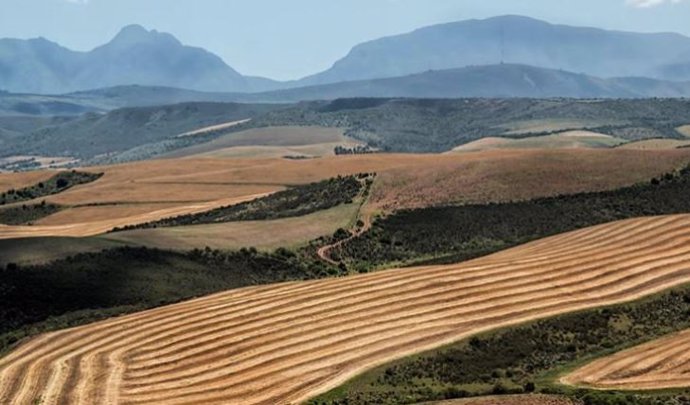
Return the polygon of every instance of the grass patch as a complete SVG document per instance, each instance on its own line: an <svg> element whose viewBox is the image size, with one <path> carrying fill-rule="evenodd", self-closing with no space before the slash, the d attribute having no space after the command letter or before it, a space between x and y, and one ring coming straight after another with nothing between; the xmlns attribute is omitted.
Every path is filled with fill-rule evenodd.
<svg viewBox="0 0 690 405"><path fill-rule="evenodd" d="M17 225L30 224L33 222L58 212L64 208L55 204L49 204L44 201L39 204L27 205L26 204L13 206L5 208L0 208L0 224L7 225Z"/></svg>

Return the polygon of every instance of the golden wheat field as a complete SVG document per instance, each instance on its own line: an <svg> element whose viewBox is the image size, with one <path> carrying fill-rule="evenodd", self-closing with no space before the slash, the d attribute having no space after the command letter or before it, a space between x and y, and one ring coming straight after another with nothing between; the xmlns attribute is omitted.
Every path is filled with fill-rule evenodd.
<svg viewBox="0 0 690 405"><path fill-rule="evenodd" d="M388 361L455 341L486 330L563 313L636 299L690 281L690 215L679 215L628 220L589 228L535 242L463 264L392 270L344 278L245 288L80 327L37 336L0 360L0 403L30 403L40 397L44 404L134 403L139 404L263 404L296 403L335 387L357 374Z"/></svg>
<svg viewBox="0 0 690 405"><path fill-rule="evenodd" d="M690 331L685 331L632 348L598 360L587 365L562 378L562 382L572 385L583 385L600 389L643 390L654 390L672 388L682 388L690 385Z"/></svg>
<svg viewBox="0 0 690 405"><path fill-rule="evenodd" d="M82 169L105 174L101 179L40 200L61 205L66 209L34 222L32 226L0 226L0 239L23 237L66 236L88 236L103 233L117 227L151 221L171 216L193 213L248 200L295 185L318 181L335 176L377 171L378 175L365 211L374 212L448 204L497 202L590 191L605 190L648 181L653 177L684 166L690 159L690 149L676 150L584 150L500 150L440 155L367 155L332 157L306 160L294 160L274 158L240 159L165 159ZM53 175L52 171L0 175L0 186L11 188L30 185Z"/></svg>

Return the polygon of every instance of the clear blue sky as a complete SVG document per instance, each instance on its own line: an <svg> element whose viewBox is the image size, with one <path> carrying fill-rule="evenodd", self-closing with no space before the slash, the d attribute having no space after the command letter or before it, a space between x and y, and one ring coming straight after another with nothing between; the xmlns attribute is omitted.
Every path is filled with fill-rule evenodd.
<svg viewBox="0 0 690 405"><path fill-rule="evenodd" d="M294 79L326 69L358 43L383 36L406 32L420 27L437 23L507 14L521 14L558 23L647 32L666 31L679 32L690 36L690 0L396 0L0 0L0 37L29 38L42 36L72 49L88 50L109 40L125 25L134 23L173 34L185 44L203 47L217 54L241 73L270 77L276 79Z"/></svg>

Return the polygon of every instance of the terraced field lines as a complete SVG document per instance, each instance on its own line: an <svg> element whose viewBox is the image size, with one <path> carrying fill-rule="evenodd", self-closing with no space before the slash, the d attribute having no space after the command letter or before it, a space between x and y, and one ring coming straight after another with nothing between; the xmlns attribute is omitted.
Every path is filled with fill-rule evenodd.
<svg viewBox="0 0 690 405"><path fill-rule="evenodd" d="M296 403L331 389L364 370L403 356L444 345L479 332L563 313L633 300L690 281L690 215L634 219L590 228L538 241L464 264L400 269L345 278L264 286L236 290L161 308L37 337L0 360L0 403L29 403L40 396L44 403L209 404L271 404Z"/></svg>
<svg viewBox="0 0 690 405"><path fill-rule="evenodd" d="M682 388L690 386L690 331L685 331L623 351L591 363L562 378L563 383L573 385L582 385L600 389L641 390L653 390L675 388Z"/></svg>
<svg viewBox="0 0 690 405"><path fill-rule="evenodd" d="M115 218L70 224L56 225L18 226L10 226L0 225L0 239L24 238L57 236L74 237L83 237L103 234L117 227L140 224L175 216L205 212L220 207L233 205L263 197L271 193L263 193L208 202L202 202L167 208L127 217Z"/></svg>

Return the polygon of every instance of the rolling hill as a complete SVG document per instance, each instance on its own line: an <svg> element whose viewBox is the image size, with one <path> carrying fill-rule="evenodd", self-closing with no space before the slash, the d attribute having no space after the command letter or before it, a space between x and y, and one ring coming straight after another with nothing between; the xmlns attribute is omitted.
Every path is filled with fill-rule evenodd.
<svg viewBox="0 0 690 405"><path fill-rule="evenodd" d="M401 76L432 70L442 70L477 65L497 64L502 62L533 65L539 67L586 73L590 75L604 77L642 76L680 80L690 80L686 65L690 60L690 38L677 34L646 34L549 24L543 21L521 16L503 16L481 20L470 20L426 27L406 34L382 38L355 46L348 55L335 63L332 68L294 83L299 86Z"/></svg>
<svg viewBox="0 0 690 405"><path fill-rule="evenodd" d="M84 159L92 158L96 156L123 152L133 148L173 138L177 135L205 127L236 121L249 119L281 106L276 105L222 103L184 103L157 107L125 108L111 111L106 114L89 113L56 126L46 126L10 142L0 155L20 155L69 156Z"/></svg>
<svg viewBox="0 0 690 405"><path fill-rule="evenodd" d="M447 344L488 330L570 312L630 301L688 282L690 220L687 215L637 219L598 226L542 240L463 264L399 269L344 278L244 288L79 327L41 335L25 343L0 360L0 402L29 403L42 398L52 403L120 403L223 404L298 403L335 387L359 373L395 359Z"/></svg>

